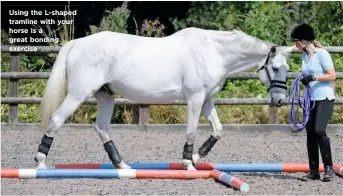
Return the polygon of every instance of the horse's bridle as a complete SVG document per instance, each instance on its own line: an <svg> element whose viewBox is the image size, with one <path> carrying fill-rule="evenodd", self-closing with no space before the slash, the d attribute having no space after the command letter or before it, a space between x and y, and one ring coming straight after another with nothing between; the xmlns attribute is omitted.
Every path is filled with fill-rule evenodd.
<svg viewBox="0 0 343 196"><path fill-rule="evenodd" d="M273 80L270 75L270 73L267 67L270 57L271 54L276 52L276 47L274 46L272 46L269 52L266 60L263 66L262 66L256 71L257 73L263 69L267 70L266 71L267 76L270 84L267 90L269 92L271 88L278 87L276 88L281 88L287 90L286 82L284 81L277 80ZM281 84L283 85L280 85Z"/></svg>

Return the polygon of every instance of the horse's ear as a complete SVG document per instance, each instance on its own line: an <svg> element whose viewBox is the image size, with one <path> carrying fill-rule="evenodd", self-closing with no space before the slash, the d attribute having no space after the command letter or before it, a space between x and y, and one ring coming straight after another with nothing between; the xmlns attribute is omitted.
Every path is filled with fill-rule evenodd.
<svg viewBox="0 0 343 196"><path fill-rule="evenodd" d="M276 46L272 46L270 50L272 54L273 52L273 55L276 51Z"/></svg>

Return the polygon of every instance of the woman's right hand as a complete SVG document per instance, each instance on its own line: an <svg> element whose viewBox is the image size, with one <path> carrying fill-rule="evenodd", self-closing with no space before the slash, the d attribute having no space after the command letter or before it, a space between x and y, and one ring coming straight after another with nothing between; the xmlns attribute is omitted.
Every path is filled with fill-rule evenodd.
<svg viewBox="0 0 343 196"><path fill-rule="evenodd" d="M303 47L305 47L299 42L301 41L296 41L296 47L298 51L303 51Z"/></svg>

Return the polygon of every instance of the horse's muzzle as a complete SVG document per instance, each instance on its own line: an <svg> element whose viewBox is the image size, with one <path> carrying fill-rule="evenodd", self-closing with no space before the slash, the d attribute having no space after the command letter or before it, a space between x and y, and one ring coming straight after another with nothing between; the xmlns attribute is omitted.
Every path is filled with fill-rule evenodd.
<svg viewBox="0 0 343 196"><path fill-rule="evenodd" d="M285 94L281 93L272 93L271 100L271 101L270 105L273 106L280 107L286 104L286 98Z"/></svg>

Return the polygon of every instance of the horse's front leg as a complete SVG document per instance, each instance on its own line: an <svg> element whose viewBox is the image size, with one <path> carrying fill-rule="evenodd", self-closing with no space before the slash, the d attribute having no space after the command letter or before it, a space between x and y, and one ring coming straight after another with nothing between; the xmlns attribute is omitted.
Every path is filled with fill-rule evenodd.
<svg viewBox="0 0 343 196"><path fill-rule="evenodd" d="M213 130L213 134L204 142L200 148L199 147L198 153L193 155L193 163L196 164L200 159L201 158L206 156L221 136L222 132L222 125L218 117L214 104L214 99L211 97L205 101L203 106L202 109L202 113L207 120L208 120L211 125Z"/></svg>
<svg viewBox="0 0 343 196"><path fill-rule="evenodd" d="M186 141L184 145L183 154L183 167L187 169L188 170L196 170L194 167L192 159L193 153L193 148L195 140L198 124L202 106L204 102L205 94L206 93L196 93L189 97L187 104L188 108L187 109L187 128L185 133L186 137Z"/></svg>
<svg viewBox="0 0 343 196"><path fill-rule="evenodd" d="M94 95L96 99L98 108L98 114L96 120L96 124L94 128L99 135L103 143L104 148L108 155L108 156L115 168L124 169L131 169L131 167L126 164L122 158L117 148L114 143L114 141L110 138L111 134L111 120L113 113L115 102L115 98L111 95L104 91L100 90L94 94Z"/></svg>

